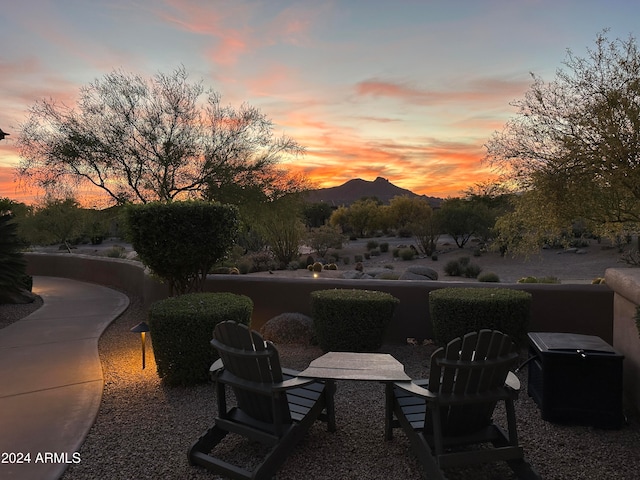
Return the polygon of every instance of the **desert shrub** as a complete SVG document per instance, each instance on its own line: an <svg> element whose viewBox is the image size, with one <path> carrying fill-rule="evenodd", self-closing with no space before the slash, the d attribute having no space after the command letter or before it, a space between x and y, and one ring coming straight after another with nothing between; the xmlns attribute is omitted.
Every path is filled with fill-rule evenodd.
<svg viewBox="0 0 640 480"><path fill-rule="evenodd" d="M444 345L453 339L469 332L485 328L496 329L511 336L513 340L521 346L525 344L530 317L531 301L531 294L520 290L500 288L452 288L435 289L429 293L429 307L436 343Z"/></svg>
<svg viewBox="0 0 640 480"><path fill-rule="evenodd" d="M237 209L232 206L200 201L187 201L166 203L158 202L128 206L125 211L130 240L141 261L157 275L168 282L172 292L177 294L202 290L208 271L217 263L224 258L232 246L238 231Z"/></svg>
<svg viewBox="0 0 640 480"><path fill-rule="evenodd" d="M321 272L323 269L323 264L320 262L315 262L312 266L312 271L315 272Z"/></svg>
<svg viewBox="0 0 640 480"><path fill-rule="evenodd" d="M385 292L354 289L331 289L311 292L311 310L319 345L325 351L340 351L369 352L379 350L382 344L385 332L392 319L394 311L400 300Z"/></svg>
<svg viewBox="0 0 640 480"><path fill-rule="evenodd" d="M479 282L494 282L496 283L500 282L499 276L496 273L492 272L486 272L479 274L477 278Z"/></svg>
<svg viewBox="0 0 640 480"><path fill-rule="evenodd" d="M117 245L114 245L114 246L104 251L103 255L110 258L125 258L126 256L125 248L121 246Z"/></svg>
<svg viewBox="0 0 640 480"><path fill-rule="evenodd" d="M439 258L437 254L432 254L431 257L432 261L438 261Z"/></svg>
<svg viewBox="0 0 640 480"><path fill-rule="evenodd" d="M445 264L444 269L443 267L445 273L450 276L461 276L462 274L462 267L459 262L460 261L454 260L450 260Z"/></svg>
<svg viewBox="0 0 640 480"><path fill-rule="evenodd" d="M381 251L377 248L373 248L375 249L370 250L370 252L369 252L371 256L379 256L381 255Z"/></svg>
<svg viewBox="0 0 640 480"><path fill-rule="evenodd" d="M559 278L551 276L544 277L526 276L528 277L523 277L518 280L517 283L537 283L552 284L556 284L560 283Z"/></svg>
<svg viewBox="0 0 640 480"><path fill-rule="evenodd" d="M477 278L480 273L482 269L479 265L472 263L470 263L464 267L464 276L468 278Z"/></svg>
<svg viewBox="0 0 640 480"><path fill-rule="evenodd" d="M310 345L315 343L315 333L313 324L313 320L309 317L300 313L283 313L266 322L259 331L264 339L275 343L288 344L295 344Z"/></svg>
<svg viewBox="0 0 640 480"><path fill-rule="evenodd" d="M482 268L476 264L470 262L470 257L462 257L456 260L451 260L446 263L444 269L445 273L450 276L464 276L468 278L476 278L481 272Z"/></svg>
<svg viewBox="0 0 640 480"><path fill-rule="evenodd" d="M398 273L391 270L389 270L377 274L375 277L376 279L385 280L397 280L402 276Z"/></svg>
<svg viewBox="0 0 640 480"><path fill-rule="evenodd" d="M247 274L251 272L252 267L252 263L247 259L244 259L239 261L237 267L239 271L240 274Z"/></svg>
<svg viewBox="0 0 640 480"><path fill-rule="evenodd" d="M402 259L406 261L408 261L412 260L415 256L415 252L413 249L409 248L404 248L402 249L401 249L399 254Z"/></svg>
<svg viewBox="0 0 640 480"><path fill-rule="evenodd" d="M400 255L400 248L394 248L392 251L392 255L394 258L398 258Z"/></svg>
<svg viewBox="0 0 640 480"><path fill-rule="evenodd" d="M345 265L349 265L351 260L350 257L346 256L342 258L343 264Z"/></svg>
<svg viewBox="0 0 640 480"><path fill-rule="evenodd" d="M359 263L363 261L363 256L359 254L358 254L354 256L354 261L355 263Z"/></svg>
<svg viewBox="0 0 640 480"><path fill-rule="evenodd" d="M369 240L366 246L367 250L372 250L378 247L379 245L379 243L377 241L373 240Z"/></svg>
<svg viewBox="0 0 640 480"><path fill-rule="evenodd" d="M370 252L365 252L364 254L364 258L368 260L368 258L369 260L371 256Z"/></svg>
<svg viewBox="0 0 640 480"><path fill-rule="evenodd" d="M277 263L275 259L271 253L265 249L261 251L252 253L248 255L248 258L251 263L251 272L258 272L276 269L277 267Z"/></svg>
<svg viewBox="0 0 640 480"><path fill-rule="evenodd" d="M209 366L219 357L210 343L215 326L220 322L230 320L249 325L254 304L249 297L228 293L191 293L165 299L151 304L148 315L151 335L153 340L153 348L159 377L168 385L189 385L209 381Z"/></svg>
<svg viewBox="0 0 640 480"><path fill-rule="evenodd" d="M332 263L327 266L328 271L329 270L338 270L337 264L333 263Z"/></svg>
<svg viewBox="0 0 640 480"><path fill-rule="evenodd" d="M381 242L379 246L381 252L384 253L388 252L389 248L389 243L387 242Z"/></svg>

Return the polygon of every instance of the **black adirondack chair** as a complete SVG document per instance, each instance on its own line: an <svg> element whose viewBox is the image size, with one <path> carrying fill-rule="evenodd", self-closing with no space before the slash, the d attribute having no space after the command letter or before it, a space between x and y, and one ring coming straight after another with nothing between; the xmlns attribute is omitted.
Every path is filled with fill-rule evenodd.
<svg viewBox="0 0 640 480"><path fill-rule="evenodd" d="M428 479L446 479L443 469L485 462L506 461L520 479L539 479L538 475L525 460L523 450L518 442L514 401L517 397L520 383L516 376L509 371L517 361L518 355L515 345L507 335L497 331L481 330L453 340L444 348L440 348L432 354L429 379L424 381L398 382L388 392L387 404L386 439L391 440L393 427L402 427L408 437L417 456L423 465ZM507 416L507 432L493 422L492 416L498 402L504 402ZM493 444L484 448L469 448L481 444Z"/></svg>
<svg viewBox="0 0 640 480"><path fill-rule="evenodd" d="M218 414L213 427L200 437L188 451L189 462L193 465L200 465L218 474L235 479L256 479L271 478L280 467L295 444L303 437L315 420L319 418L328 421L329 430L336 430L333 412L325 413L328 393L324 383L310 379L297 378L297 372L281 368L277 350L271 342L265 342L260 334L241 324L229 321L217 325L211 342L221 357L211 368L217 391ZM260 464L251 471L218 458L212 451L230 431L268 446L269 450ZM230 408L227 404L227 385L233 390L236 405Z"/></svg>

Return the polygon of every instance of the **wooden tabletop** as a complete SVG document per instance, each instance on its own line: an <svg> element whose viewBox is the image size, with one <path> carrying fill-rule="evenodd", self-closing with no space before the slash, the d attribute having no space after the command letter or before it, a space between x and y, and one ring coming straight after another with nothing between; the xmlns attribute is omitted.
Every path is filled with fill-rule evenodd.
<svg viewBox="0 0 640 480"><path fill-rule="evenodd" d="M405 374L403 364L389 354L373 353L329 352L312 361L307 369L299 373L299 376L322 379L375 381L411 381L410 377Z"/></svg>

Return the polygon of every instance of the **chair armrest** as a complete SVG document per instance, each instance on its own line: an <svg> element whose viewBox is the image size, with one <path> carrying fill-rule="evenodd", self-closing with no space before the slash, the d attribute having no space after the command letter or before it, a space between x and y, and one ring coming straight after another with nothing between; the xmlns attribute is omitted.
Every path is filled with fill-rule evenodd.
<svg viewBox="0 0 640 480"><path fill-rule="evenodd" d="M284 381L280 383L275 383L271 386L273 391L281 391L304 386L314 383L319 382L312 378L295 377Z"/></svg>
<svg viewBox="0 0 640 480"><path fill-rule="evenodd" d="M520 381L514 373L510 371L507 376L507 377L505 381L505 386L514 391L517 392L521 389L521 385Z"/></svg>
<svg viewBox="0 0 640 480"><path fill-rule="evenodd" d="M438 395L433 393L427 389L422 387L411 381L406 382L394 382L395 386L404 390L414 395L418 396L427 400L433 400L438 398Z"/></svg>
<svg viewBox="0 0 640 480"><path fill-rule="evenodd" d="M213 374L220 370L224 368L224 365L222 359L219 358L219 359L214 362L211 366L209 370L210 374Z"/></svg>

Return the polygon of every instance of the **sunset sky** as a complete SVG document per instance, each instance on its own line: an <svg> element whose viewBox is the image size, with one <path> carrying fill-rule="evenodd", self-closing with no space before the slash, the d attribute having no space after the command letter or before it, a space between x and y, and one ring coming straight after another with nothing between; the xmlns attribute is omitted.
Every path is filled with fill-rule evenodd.
<svg viewBox="0 0 640 480"><path fill-rule="evenodd" d="M552 81L569 49L583 57L599 32L609 27L609 38L637 36L640 2L632 0L288 0L24 0L3 3L0 12L0 128L11 135L0 143L0 196L30 202L34 199L14 182L14 168L17 163L16 136L29 108L37 99L50 97L73 106L80 87L117 68L149 77L158 72L168 73L183 64L194 82L200 80L221 94L223 103L239 106L243 101L260 108L276 124L276 134L285 133L307 148L307 154L295 164L319 187L335 186L355 177L372 180L381 175L401 187L432 196L456 196L473 184L491 178L491 171L481 161L485 153L484 144L516 112L509 102L522 97L531 84L530 72Z"/></svg>

